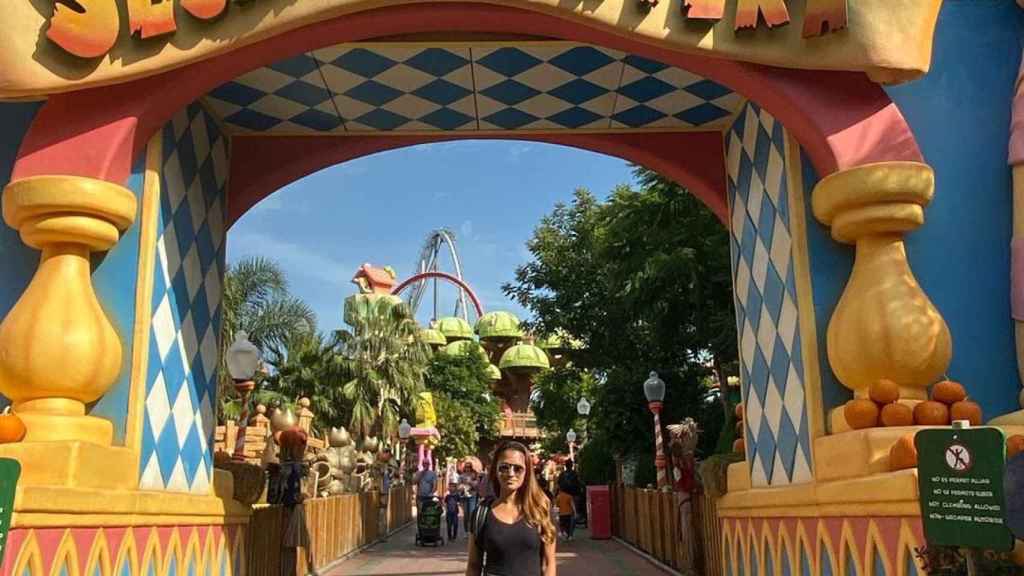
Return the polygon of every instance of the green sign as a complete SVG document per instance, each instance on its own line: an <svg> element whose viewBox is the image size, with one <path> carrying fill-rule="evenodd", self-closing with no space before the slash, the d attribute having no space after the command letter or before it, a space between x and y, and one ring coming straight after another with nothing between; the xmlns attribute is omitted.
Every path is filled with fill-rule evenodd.
<svg viewBox="0 0 1024 576"><path fill-rule="evenodd" d="M1005 462L1005 439L1002 431L996 428L983 427L977 428L922 430L915 435L915 443L918 453L918 473L919 495L926 541L932 545L990 549L1009 552L1013 546L1013 538L1005 522L1003 477Z"/></svg>
<svg viewBox="0 0 1024 576"><path fill-rule="evenodd" d="M2 565L7 546L8 536L10 530L17 483L22 469L18 460L7 458L0 458L0 565Z"/></svg>

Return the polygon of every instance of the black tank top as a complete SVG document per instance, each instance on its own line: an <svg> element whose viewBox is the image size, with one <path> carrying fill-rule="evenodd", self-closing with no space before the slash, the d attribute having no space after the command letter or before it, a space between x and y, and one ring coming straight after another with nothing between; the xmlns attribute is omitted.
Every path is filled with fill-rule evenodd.
<svg viewBox="0 0 1024 576"><path fill-rule="evenodd" d="M490 576L541 576L541 539L537 528L532 526L523 518L513 524L508 524L501 521L491 511L482 531L482 549L485 554L485 560L483 574Z"/></svg>

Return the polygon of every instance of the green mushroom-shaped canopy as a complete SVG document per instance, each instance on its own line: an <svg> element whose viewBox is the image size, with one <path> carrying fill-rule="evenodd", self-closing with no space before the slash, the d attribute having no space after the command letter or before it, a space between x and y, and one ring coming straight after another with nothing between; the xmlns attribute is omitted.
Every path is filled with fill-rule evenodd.
<svg viewBox="0 0 1024 576"><path fill-rule="evenodd" d="M447 345L441 349L446 354L452 356L459 356L463 355L476 354L486 362L488 361L486 353L482 347L476 342L472 340L458 340Z"/></svg>
<svg viewBox="0 0 1024 576"><path fill-rule="evenodd" d="M502 370L525 371L536 371L548 369L550 365L547 354L540 348L531 344L518 344L505 351L500 360L499 365Z"/></svg>
<svg viewBox="0 0 1024 576"><path fill-rule="evenodd" d="M437 320L435 328L441 332L446 338L448 342L453 342L459 340L471 340L474 336L472 328L467 321L461 318L452 316L453 317L445 317Z"/></svg>
<svg viewBox="0 0 1024 576"><path fill-rule="evenodd" d="M488 364L486 370L488 375L492 381L497 381L501 380L502 376L500 369L496 366L492 364Z"/></svg>
<svg viewBox="0 0 1024 576"><path fill-rule="evenodd" d="M496 311L484 314L477 322L475 327L476 331L480 338L485 340L492 339L517 339L522 337L522 332L519 326L520 323L518 318L510 312L502 311Z"/></svg>
<svg viewBox="0 0 1024 576"><path fill-rule="evenodd" d="M420 341L431 346L445 346L447 343L447 339L441 331L431 328L420 329L417 335Z"/></svg>
<svg viewBox="0 0 1024 576"><path fill-rule="evenodd" d="M537 346L545 350L549 350L559 352L582 348L582 343L576 339L568 335L560 330L544 336L537 341Z"/></svg>

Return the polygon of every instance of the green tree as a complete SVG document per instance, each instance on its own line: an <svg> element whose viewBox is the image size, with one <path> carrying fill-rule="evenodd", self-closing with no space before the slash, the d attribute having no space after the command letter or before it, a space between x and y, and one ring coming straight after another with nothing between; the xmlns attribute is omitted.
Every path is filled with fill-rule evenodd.
<svg viewBox="0 0 1024 576"><path fill-rule="evenodd" d="M247 331L249 339L267 355L281 355L287 341L298 336L314 334L316 330L316 315L303 301L289 293L287 280L283 271L275 262L261 257L247 257L228 267L224 278L220 348L219 391L222 415L237 415L237 406L233 404L235 397L226 363L227 351L239 330Z"/></svg>
<svg viewBox="0 0 1024 576"><path fill-rule="evenodd" d="M490 380L486 370L487 364L483 357L474 354L454 355L438 353L433 356L425 376L426 388L433 393L441 440L436 452L441 461L448 457L459 458L476 454L481 441L495 440L499 434L501 413L498 399L491 394Z"/></svg>
<svg viewBox="0 0 1024 576"><path fill-rule="evenodd" d="M275 353L269 362L275 369L261 384L260 389L264 393L260 400L280 404L287 404L303 397L310 398L310 408L314 415L314 427L321 429L332 426L341 426L349 423L352 415L351 404L343 394L344 362L338 351L338 342L333 338L321 334L297 333L286 341L283 353Z"/></svg>
<svg viewBox="0 0 1024 576"><path fill-rule="evenodd" d="M691 415L702 424L705 446L714 446L727 405L712 406L722 414L711 421L705 398L705 379L713 371L719 379L736 358L736 340L732 301L728 232L715 215L685 189L643 168L635 169L639 191L621 185L603 202L584 190L576 190L572 203L559 205L541 221L527 245L534 259L517 269L515 281L503 287L506 293L532 312L531 328L541 333L565 332L583 343L583 349L570 355L576 369L589 373L600 385L594 387L589 428L592 435L606 435L608 449L617 454L653 453L653 431L641 384L654 369L668 385L662 422L670 423ZM559 387L540 385L544 403L565 393ZM565 426L546 414L538 416L545 429Z"/></svg>
<svg viewBox="0 0 1024 576"><path fill-rule="evenodd" d="M336 332L340 355L339 366L345 383L342 390L344 397L351 405L350 430L363 435L379 433L388 438L395 437L401 414L410 414L419 394L423 389L423 379L430 357L430 349L417 338L419 328L407 305L380 299L369 307L365 314L354 315L352 329Z"/></svg>
<svg viewBox="0 0 1024 576"><path fill-rule="evenodd" d="M569 453L565 436L569 429L574 429L581 441L584 432L587 428L587 421L578 414L576 406L580 399L585 396L592 402L597 386L592 374L573 365L569 364L564 366L558 366L542 373L535 380L531 393L531 409L539 425L545 433L545 439L542 446L547 453L561 452L565 454Z"/></svg>

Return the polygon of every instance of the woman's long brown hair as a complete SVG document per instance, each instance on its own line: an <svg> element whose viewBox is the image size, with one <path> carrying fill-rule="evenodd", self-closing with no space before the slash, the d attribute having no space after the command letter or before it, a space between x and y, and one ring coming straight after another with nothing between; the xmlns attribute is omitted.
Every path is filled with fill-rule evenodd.
<svg viewBox="0 0 1024 576"><path fill-rule="evenodd" d="M503 453L509 451L515 451L523 454L525 466L523 483L519 488L514 498L520 507L528 523L539 529L542 541L548 545L555 540L555 528L550 516L550 501L537 484L532 469L532 457L528 448L519 442L507 441L499 445L495 451L489 466L489 479L494 495L501 495L501 487L497 471L498 460Z"/></svg>

